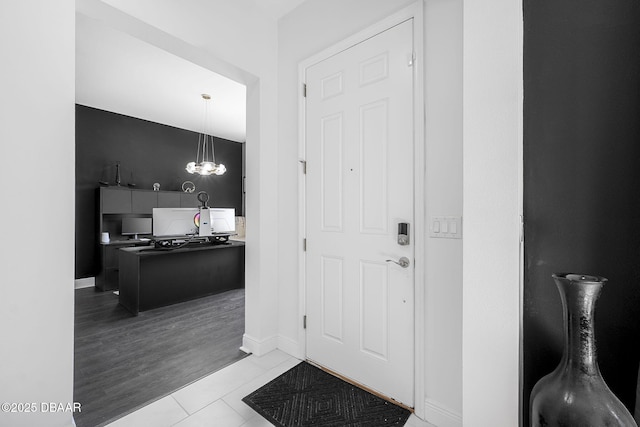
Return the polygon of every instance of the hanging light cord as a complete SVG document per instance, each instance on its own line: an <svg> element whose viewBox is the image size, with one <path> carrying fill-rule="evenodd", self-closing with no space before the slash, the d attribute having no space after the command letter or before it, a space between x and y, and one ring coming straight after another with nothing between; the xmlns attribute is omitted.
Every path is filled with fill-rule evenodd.
<svg viewBox="0 0 640 427"><path fill-rule="evenodd" d="M210 162L215 164L214 142L214 138L210 131L212 130L210 111L209 113L210 100L210 96L202 94L205 105L204 112L204 121L203 119L204 127L202 135L201 133L202 143L202 162L210 161ZM209 144L210 143L211 148L209 151Z"/></svg>
<svg viewBox="0 0 640 427"><path fill-rule="evenodd" d="M203 128L201 133L199 133L196 157L196 161L187 163L186 170L190 173L196 173L202 175L221 175L225 173L226 167L222 164L217 164L215 160L214 142L214 138L212 134L212 126L210 126L209 107L210 96L206 94L201 94L202 98L205 104L203 110L204 114L203 121Z"/></svg>

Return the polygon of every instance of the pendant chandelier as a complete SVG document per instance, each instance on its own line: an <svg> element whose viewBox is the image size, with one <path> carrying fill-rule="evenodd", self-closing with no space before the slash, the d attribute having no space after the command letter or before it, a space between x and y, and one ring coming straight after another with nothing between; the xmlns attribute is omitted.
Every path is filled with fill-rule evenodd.
<svg viewBox="0 0 640 427"><path fill-rule="evenodd" d="M222 164L216 164L214 152L214 137L208 134L210 127L208 126L209 120L209 113L208 108L211 97L207 94L202 94L204 105L203 132L199 134L199 137L196 158L195 162L190 162L186 164L186 171L192 174L197 174L205 176L212 175L221 175L225 173L226 167Z"/></svg>

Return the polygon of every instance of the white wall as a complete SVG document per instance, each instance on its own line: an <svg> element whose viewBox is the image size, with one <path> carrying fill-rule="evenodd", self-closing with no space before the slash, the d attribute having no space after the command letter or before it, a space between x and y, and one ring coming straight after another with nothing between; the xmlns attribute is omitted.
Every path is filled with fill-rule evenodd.
<svg viewBox="0 0 640 427"><path fill-rule="evenodd" d="M462 217L463 208L462 185L462 0L427 0L425 4L426 94L426 164L427 218L442 216ZM425 399L426 419L440 427L461 426L462 405L462 248L466 230L466 223L463 217L462 226L462 239L427 238L426 242L425 337Z"/></svg>
<svg viewBox="0 0 640 427"><path fill-rule="evenodd" d="M465 426L513 427L519 425L519 331L520 327L519 242L519 215L521 211L522 86L522 3L510 0L464 1L464 66L463 85L464 179L463 184L465 233L463 252L463 409Z"/></svg>
<svg viewBox="0 0 640 427"><path fill-rule="evenodd" d="M277 221L277 131L276 108L278 96L277 85L277 22L262 10L246 2L232 2L225 0L194 0L186 7L184 3L171 0L141 0L134 2L123 0L78 0L78 10L88 16L106 21L109 25L190 61L247 85L246 196L246 310L244 348L259 355L277 347L277 312L273 310L278 300L277 259L278 231L274 225Z"/></svg>
<svg viewBox="0 0 640 427"><path fill-rule="evenodd" d="M0 402L36 402L38 411L28 414L0 413L0 426L72 426L72 413L41 413L40 402L72 403L73 399L74 230L75 155L74 54L74 0L30 0L24 2L0 2L0 56L2 60L2 75L0 105L0 156L3 160L0 177L3 187L3 199L0 230L2 241L0 272L0 323L2 330L0 349Z"/></svg>
<svg viewBox="0 0 640 427"><path fill-rule="evenodd" d="M298 65L302 61L408 5L414 1L362 0L309 0L279 21L279 102L278 107L279 157L278 200L280 240L278 249L279 305L279 346L295 353L300 324L298 285L300 240L298 233L298 105L300 93L298 78ZM462 216L462 0L425 0L426 119L427 185L427 215ZM460 426L462 407L462 340L462 307L461 302L462 280L462 240L427 239L426 245L425 322L425 396L417 396L426 403L427 418L443 426Z"/></svg>

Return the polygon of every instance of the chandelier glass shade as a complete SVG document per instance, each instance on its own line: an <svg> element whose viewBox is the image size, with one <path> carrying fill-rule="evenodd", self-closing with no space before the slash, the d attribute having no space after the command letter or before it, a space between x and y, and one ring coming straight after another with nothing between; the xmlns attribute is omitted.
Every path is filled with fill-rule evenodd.
<svg viewBox="0 0 640 427"><path fill-rule="evenodd" d="M210 100L210 96L206 94L201 94L204 102L203 132L199 134L198 145L197 149L196 160L188 163L185 169L192 174L197 174L205 176L212 175L223 175L226 171L226 167L222 164L215 163L214 142L214 137L208 134L210 128L208 125L209 114L208 109Z"/></svg>

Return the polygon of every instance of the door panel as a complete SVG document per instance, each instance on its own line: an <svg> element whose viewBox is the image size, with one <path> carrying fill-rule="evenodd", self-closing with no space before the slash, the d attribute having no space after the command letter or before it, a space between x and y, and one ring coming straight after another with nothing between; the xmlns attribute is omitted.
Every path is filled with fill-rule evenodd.
<svg viewBox="0 0 640 427"><path fill-rule="evenodd" d="M360 107L360 150L359 157L361 165L360 184L361 204L359 208L361 233L386 234L388 222L387 195L389 190L387 186L387 177L389 165L387 161L388 143L388 130L386 124L388 117L387 98L367 105Z"/></svg>
<svg viewBox="0 0 640 427"><path fill-rule="evenodd" d="M342 114L335 114L321 119L321 133L320 137L321 149L321 162L320 167L321 177L322 211L322 231L334 231L338 232L342 231L343 213L343 177L342 158L343 154L342 137Z"/></svg>
<svg viewBox="0 0 640 427"><path fill-rule="evenodd" d="M408 405L413 407L414 307L413 245L401 246L397 244L397 223L402 222L413 223L413 146L413 69L409 62L413 49L413 21L409 20L306 69L307 94L306 103L306 153L307 169L305 199L307 249L306 258L307 358L340 374ZM388 260L396 261L406 256L412 264L406 269Z"/></svg>
<svg viewBox="0 0 640 427"><path fill-rule="evenodd" d="M389 335L388 326L389 312L388 265L378 262L360 261L360 288L361 316L360 323L361 351L385 361L388 361L389 349Z"/></svg>
<svg viewBox="0 0 640 427"><path fill-rule="evenodd" d="M321 297L322 313L322 333L323 337L342 343L343 339L343 289L343 259L335 257L323 256L321 262L322 262L321 281L322 293Z"/></svg>

